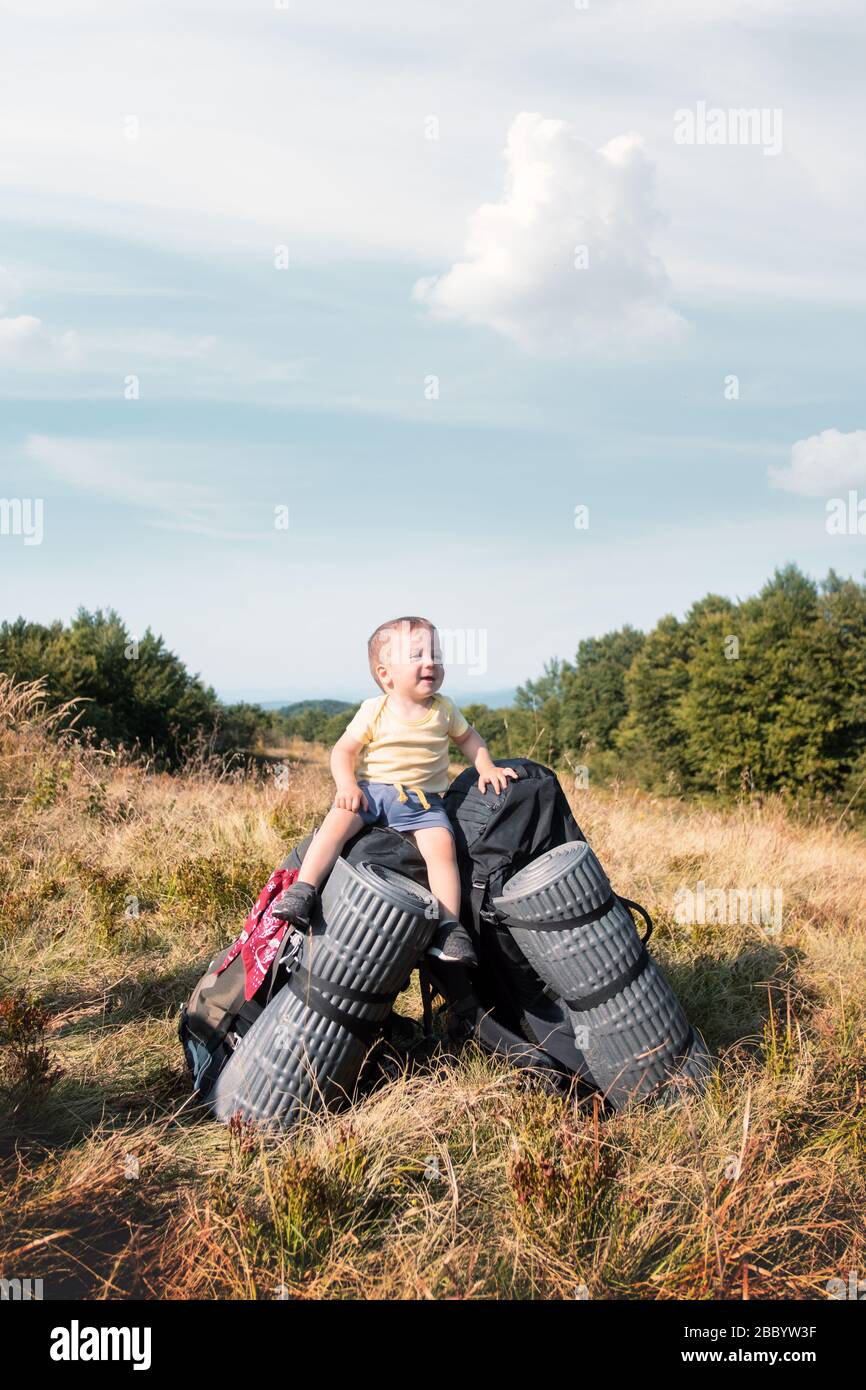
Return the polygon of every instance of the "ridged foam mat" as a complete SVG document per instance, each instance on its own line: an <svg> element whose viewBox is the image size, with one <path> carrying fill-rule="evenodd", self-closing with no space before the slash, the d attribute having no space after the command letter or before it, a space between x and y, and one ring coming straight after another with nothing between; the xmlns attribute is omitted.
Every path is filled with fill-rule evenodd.
<svg viewBox="0 0 866 1390"><path fill-rule="evenodd" d="M549 851L512 877L493 905L507 923L516 943L544 982L564 1000L592 1081L617 1109L665 1088L667 1099L690 1081L700 1085L709 1073L710 1061L704 1041L690 1025L662 969L646 952L629 909L617 898L595 854L587 843L573 842Z"/></svg>
<svg viewBox="0 0 866 1390"><path fill-rule="evenodd" d="M305 934L300 959L290 978L238 1044L215 1084L210 1102L218 1118L226 1122L237 1114L248 1120L289 1127L306 1111L316 1110L349 1093L358 1076L365 1054L389 1013L394 999L432 937L438 913L436 901L426 889L381 865L363 863L353 866L342 858L337 861L325 885L311 930Z"/></svg>

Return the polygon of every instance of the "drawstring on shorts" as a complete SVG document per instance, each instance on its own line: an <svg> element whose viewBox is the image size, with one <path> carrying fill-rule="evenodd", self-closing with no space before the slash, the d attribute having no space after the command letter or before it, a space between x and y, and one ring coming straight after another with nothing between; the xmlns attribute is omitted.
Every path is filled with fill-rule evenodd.
<svg viewBox="0 0 866 1390"><path fill-rule="evenodd" d="M408 791L414 791L419 798L423 809L426 811L431 809L428 801L423 790L418 787L409 786ZM403 784L398 782L394 784L398 794L398 801L404 803L408 800Z"/></svg>

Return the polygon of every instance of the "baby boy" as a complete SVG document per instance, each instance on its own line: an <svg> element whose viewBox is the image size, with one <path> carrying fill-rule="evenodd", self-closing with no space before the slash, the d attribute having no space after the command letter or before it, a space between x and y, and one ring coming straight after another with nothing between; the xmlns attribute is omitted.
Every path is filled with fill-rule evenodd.
<svg viewBox="0 0 866 1390"><path fill-rule="evenodd" d="M414 616L394 619L379 626L368 641L370 673L384 694L365 700L332 750L331 765L337 796L301 863L298 879L278 898L273 915L304 929L308 928L319 885L327 876L346 842L365 825L382 824L413 836L427 867L429 888L440 904L439 927L429 950L432 955L470 965L477 963L472 941L459 920L461 894L453 831L442 800L448 785L449 739L475 764L482 793L488 785L500 792L517 772L494 766L485 742L450 699L437 693L445 677L436 630L428 620Z"/></svg>

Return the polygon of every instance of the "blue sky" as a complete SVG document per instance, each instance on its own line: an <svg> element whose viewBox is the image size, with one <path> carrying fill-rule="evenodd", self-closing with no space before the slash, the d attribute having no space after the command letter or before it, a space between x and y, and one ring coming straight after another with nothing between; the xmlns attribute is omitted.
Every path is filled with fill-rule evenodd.
<svg viewBox="0 0 866 1390"><path fill-rule="evenodd" d="M79 605L117 607L135 633L150 625L204 678L228 696L368 695L364 640L381 619L418 610L454 633L485 634L484 670L457 663L445 686L464 696L512 687L588 636L627 622L646 627L711 591L744 597L789 559L815 574L866 570L866 536L827 534L826 501L865 484L864 352L862 16L853 2L599 3L335 4L291 0L288 9L232 3L26 5L12 0L0 94L5 215L0 240L0 496L44 499L42 544L0 535L2 617L69 618ZM698 107L779 111L781 150L767 154L759 143L677 144L674 112ZM288 529L274 528L275 507L289 505ZM574 528L576 505L589 507L588 529ZM123 397L128 376L138 377L139 399ZM729 375L739 378L739 398L724 398Z"/></svg>

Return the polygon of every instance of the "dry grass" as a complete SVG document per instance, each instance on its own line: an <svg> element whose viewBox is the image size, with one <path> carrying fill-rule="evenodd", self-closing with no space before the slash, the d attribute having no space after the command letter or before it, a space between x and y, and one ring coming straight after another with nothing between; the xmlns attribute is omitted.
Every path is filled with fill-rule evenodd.
<svg viewBox="0 0 866 1390"><path fill-rule="evenodd" d="M417 1051L397 1077L381 1077L351 1110L312 1119L281 1143L217 1126L192 1106L176 1034L176 1012L212 951L231 937L268 872L321 815L330 796L324 751L299 744L281 754L289 785L201 764L174 778L56 740L38 692L0 690L0 1007L3 1185L0 1268L3 1277L42 1277L47 1297L705 1298L820 1298L827 1279L863 1267L866 1052L866 858L862 836L826 824L796 825L775 805L718 812L631 794L582 791L572 798L578 818L620 892L645 902L657 918L654 948L720 1062L704 1098L602 1119L594 1105L549 1096L472 1047L456 1058ZM700 880L712 887L780 886L785 896L784 926L777 936L753 924L682 926L674 919L674 893ZM399 1002L402 1013L420 1012L414 991Z"/></svg>

